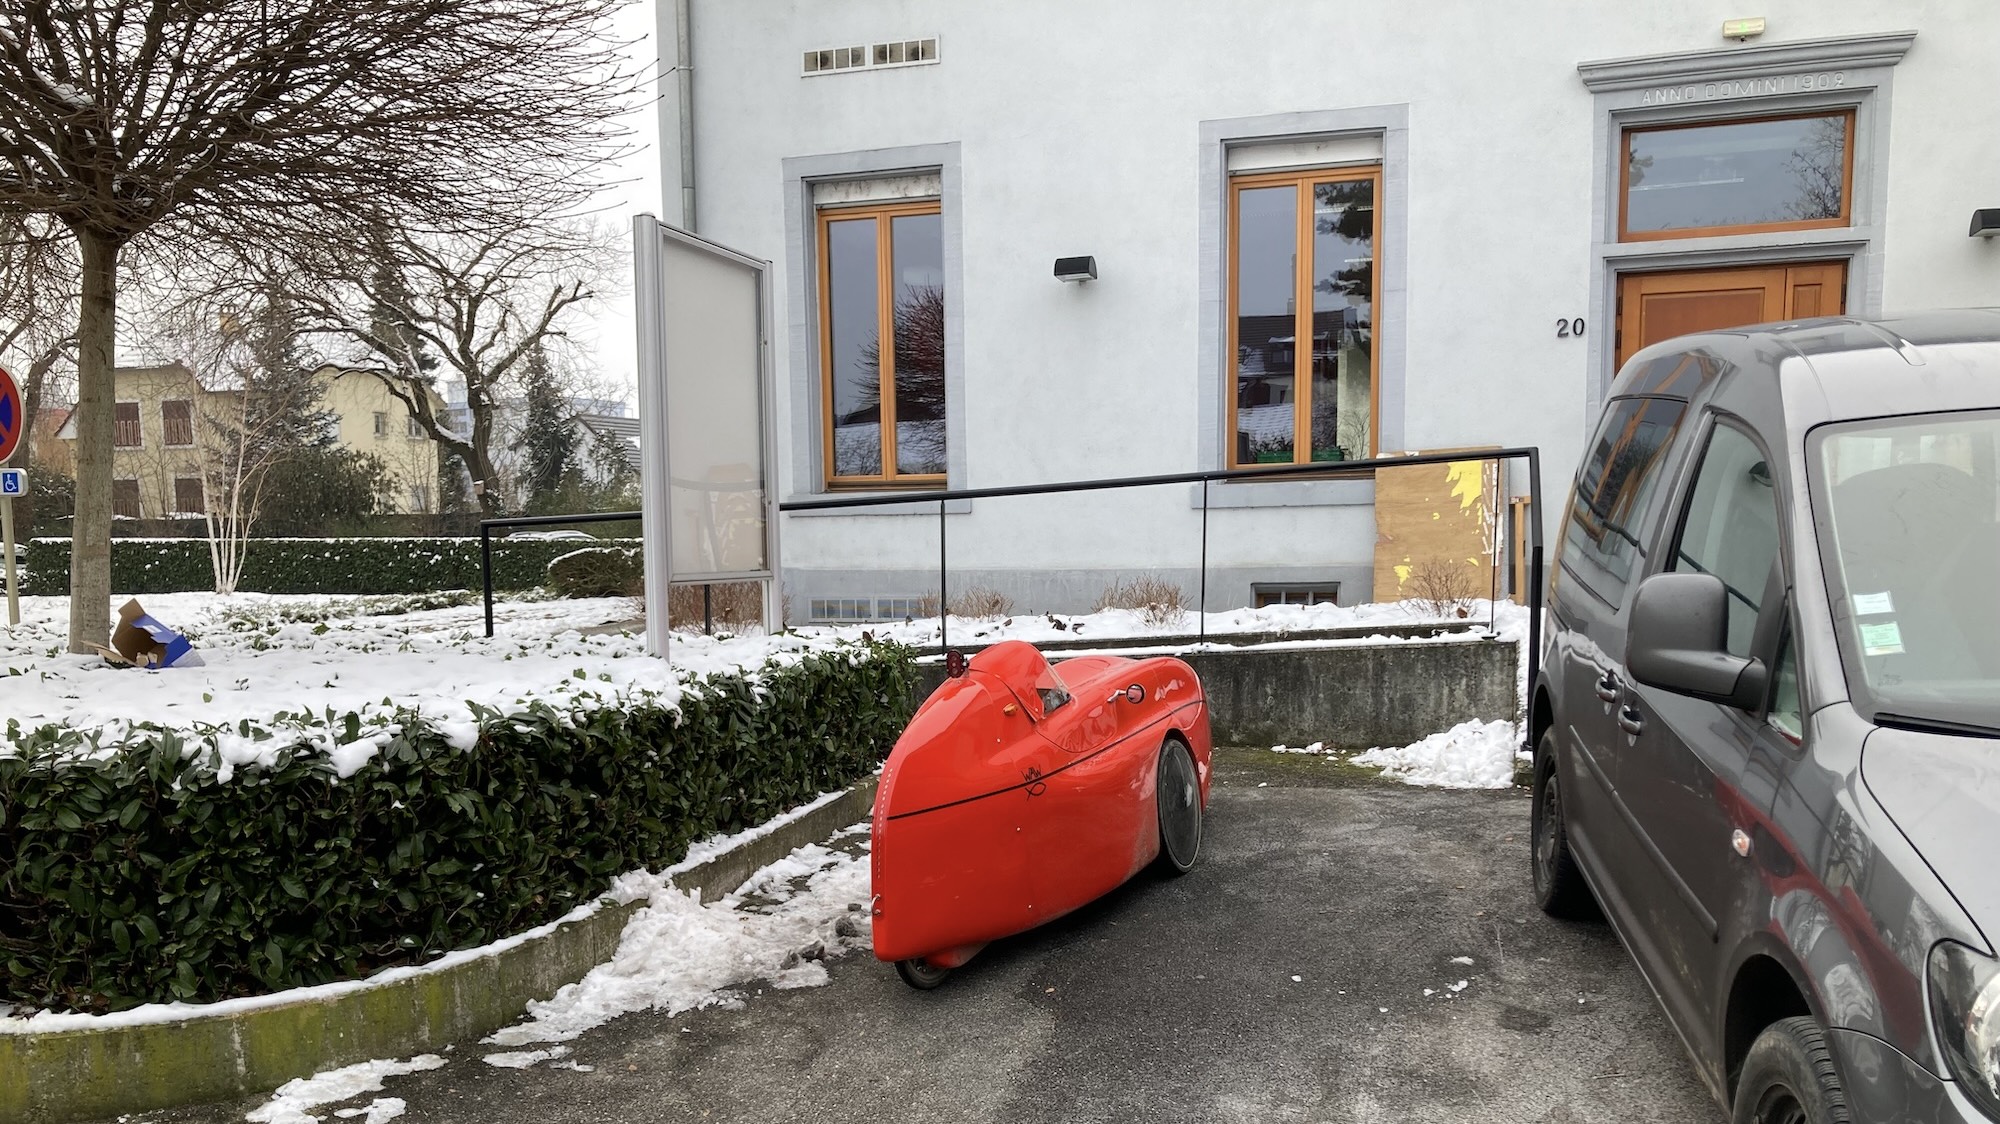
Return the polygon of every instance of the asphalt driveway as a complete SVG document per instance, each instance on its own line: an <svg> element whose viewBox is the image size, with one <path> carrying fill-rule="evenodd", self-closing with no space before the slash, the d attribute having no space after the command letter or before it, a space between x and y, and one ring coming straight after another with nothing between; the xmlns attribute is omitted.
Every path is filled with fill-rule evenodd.
<svg viewBox="0 0 2000 1124"><path fill-rule="evenodd" d="M1036 932L992 947L930 994L906 989L891 970L860 953L832 963L829 986L755 994L743 1009L624 1017L571 1043L577 1069L496 1070L463 1046L444 1069L392 1080L378 1096L403 1097L410 1124L586 1124L669 1121L1393 1121L1576 1122L1616 1119L1721 1121L1665 1020L1608 928L1552 922L1533 908L1526 864L1527 798L1519 792L1428 791L1372 780L1314 758L1246 750L1222 752L1202 863L1181 880L1144 876L1098 904ZM220 1124L241 1119L254 1103L127 1117L127 1124Z"/></svg>

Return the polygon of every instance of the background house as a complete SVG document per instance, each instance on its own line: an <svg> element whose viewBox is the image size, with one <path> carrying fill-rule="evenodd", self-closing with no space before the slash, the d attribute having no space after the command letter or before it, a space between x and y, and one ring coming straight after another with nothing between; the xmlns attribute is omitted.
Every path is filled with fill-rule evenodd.
<svg viewBox="0 0 2000 1124"><path fill-rule="evenodd" d="M324 366L317 373L325 385L322 407L334 415L339 446L380 458L393 481L391 513L431 514L439 511L439 447L418 424L406 405L375 376L363 370ZM444 400L433 392L433 410L443 414Z"/></svg>
<svg viewBox="0 0 2000 1124"><path fill-rule="evenodd" d="M212 419L233 416L235 389L209 387L184 364L174 363L119 367L115 373L113 498L114 516L131 519L200 518L207 509L209 483L221 475L215 458L227 452L209 431ZM434 512L438 462L435 443L415 427L406 407L371 375L326 365L313 373L321 388L315 409L323 414L339 448L380 457L394 482L390 513ZM66 416L53 441L38 454L47 468L74 463L75 422Z"/></svg>
<svg viewBox="0 0 2000 1124"><path fill-rule="evenodd" d="M1684 0L1644 6L1567 3L1340 5L1304 0L1162 5L1150 0L939 5L661 0L662 49L692 27L691 57L662 59L663 220L771 263L780 499L938 487L972 488L1497 445L1541 447L1546 526L1553 526L1616 369L1644 344L1692 330L1848 312L1990 304L2000 297L2000 244L1965 233L1972 210L2000 204L2000 143L1963 127L1965 107L2000 101L2000 6L1771 0L1761 33L1728 39L1716 8ZM1228 484L960 503L946 517L955 585L989 585L1031 608L1085 608L1118 575L1153 570L1194 591L1206 523L1211 608L1295 587L1369 600L1377 577L1376 480ZM899 605L934 588L939 516L925 507L784 516L786 579L794 605L846 601ZM1066 285L1050 275L1056 257L1094 255L1098 279ZM1499 492L1526 490L1517 468Z"/></svg>

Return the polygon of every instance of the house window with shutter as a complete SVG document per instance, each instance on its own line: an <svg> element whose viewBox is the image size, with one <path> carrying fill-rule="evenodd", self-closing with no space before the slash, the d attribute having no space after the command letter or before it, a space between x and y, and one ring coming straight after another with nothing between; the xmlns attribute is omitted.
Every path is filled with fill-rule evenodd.
<svg viewBox="0 0 2000 1124"><path fill-rule="evenodd" d="M121 448L135 448L142 446L142 435L140 405L137 401L115 403L114 412L114 446Z"/></svg>
<svg viewBox="0 0 2000 1124"><path fill-rule="evenodd" d="M164 445L175 447L185 447L194 445L191 400L166 400L161 403Z"/></svg>
<svg viewBox="0 0 2000 1124"><path fill-rule="evenodd" d="M115 517L136 519L141 517L141 510L139 482L135 479L119 479L113 481L113 513Z"/></svg>
<svg viewBox="0 0 2000 1124"><path fill-rule="evenodd" d="M200 478L183 477L175 479L175 512L183 514L202 514L205 510L205 500L203 483Z"/></svg>

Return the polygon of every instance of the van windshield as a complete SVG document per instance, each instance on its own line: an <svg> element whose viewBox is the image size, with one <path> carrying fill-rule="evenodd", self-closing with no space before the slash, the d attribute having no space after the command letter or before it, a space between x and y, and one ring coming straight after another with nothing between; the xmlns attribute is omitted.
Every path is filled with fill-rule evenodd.
<svg viewBox="0 0 2000 1124"><path fill-rule="evenodd" d="M1965 726L2000 732L2000 467L2000 411L1933 414L1822 427L1814 433L1808 456L1819 535L1849 694L1872 721L1947 729Z"/></svg>

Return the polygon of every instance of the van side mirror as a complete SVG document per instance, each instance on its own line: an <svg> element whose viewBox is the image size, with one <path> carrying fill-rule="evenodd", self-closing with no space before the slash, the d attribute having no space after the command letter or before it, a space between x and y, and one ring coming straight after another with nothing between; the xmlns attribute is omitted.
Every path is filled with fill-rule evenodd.
<svg viewBox="0 0 2000 1124"><path fill-rule="evenodd" d="M1635 594L1627 630L1626 668L1635 680L1648 686L1748 710L1762 706L1768 687L1768 671L1759 660L1731 655L1727 650L1728 592L1720 578L1704 573L1660 573L1643 581Z"/></svg>

